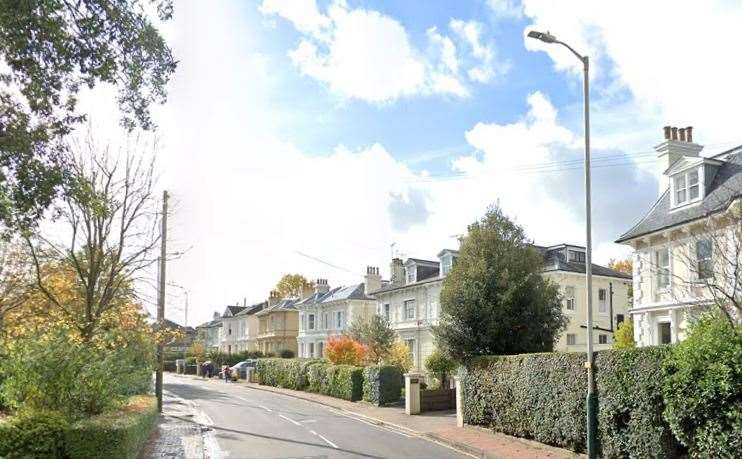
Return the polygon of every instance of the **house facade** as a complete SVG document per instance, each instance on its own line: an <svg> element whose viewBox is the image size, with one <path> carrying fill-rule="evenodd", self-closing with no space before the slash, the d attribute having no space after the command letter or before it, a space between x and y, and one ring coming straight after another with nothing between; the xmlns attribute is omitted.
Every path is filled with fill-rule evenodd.
<svg viewBox="0 0 742 459"><path fill-rule="evenodd" d="M432 329L438 322L440 293L443 279L453 266L458 255L458 251L446 249L440 252L437 261L409 258L403 262L400 258L393 258L390 267L391 278L390 282L370 294L377 300L377 312L388 320L401 341L407 345L412 357L413 367L419 371L425 371L424 363L426 358L435 351L435 346Z"/></svg>
<svg viewBox="0 0 742 459"><path fill-rule="evenodd" d="M295 306L299 310L298 356L306 358L323 358L328 338L344 334L354 319L360 317L367 318L374 314L376 309L376 301L365 293L374 290L378 290L382 285L378 267L368 267L363 283L330 289L327 279L318 279L316 283L315 292L306 298L296 302Z"/></svg>
<svg viewBox="0 0 742 459"><path fill-rule="evenodd" d="M587 343L587 294L585 278L586 264L584 247L565 244L547 247L537 247L544 255L545 262L542 275L559 285L562 296L562 310L569 320L567 327L555 345L555 351L584 351ZM613 345L613 334L621 322L629 319L628 313L630 306L629 293L633 276L592 263L593 311L593 344L595 350L608 349Z"/></svg>
<svg viewBox="0 0 742 459"><path fill-rule="evenodd" d="M213 320L202 324L196 327L196 340L202 343L208 351L215 351L220 349L220 340L222 323L221 316L218 312L214 312L214 316Z"/></svg>
<svg viewBox="0 0 742 459"><path fill-rule="evenodd" d="M219 329L219 351L225 353L230 354L234 352L238 352L238 340L240 320L237 316L240 312L244 311L248 307L235 305L236 306L227 306L221 316L221 326Z"/></svg>
<svg viewBox="0 0 742 459"><path fill-rule="evenodd" d="M298 349L297 342L299 313L295 305L298 299L278 299L273 291L265 307L254 314L258 319L257 342L257 350L266 354L270 353L278 355L282 350L291 350L296 356Z"/></svg>
<svg viewBox="0 0 742 459"><path fill-rule="evenodd" d="M233 316L236 327L235 349L234 347L231 352L237 352L254 351L258 350L258 343L259 319L256 314L261 311L267 306L268 302L261 302L247 307Z"/></svg>
<svg viewBox="0 0 742 459"><path fill-rule="evenodd" d="M701 156L702 146L693 142L692 128L679 129L667 125L664 129L664 141L656 146L659 181L659 197L639 222L616 241L634 248L633 259L634 304L630 311L634 325L634 340L641 346L674 343L685 338L690 321L716 302L709 284L738 280L729 268L731 264L737 265L739 253L735 253L733 240L739 240L739 219L730 218L731 213L739 210L739 203L742 196L742 145L710 157ZM728 278L714 280L719 274Z"/></svg>

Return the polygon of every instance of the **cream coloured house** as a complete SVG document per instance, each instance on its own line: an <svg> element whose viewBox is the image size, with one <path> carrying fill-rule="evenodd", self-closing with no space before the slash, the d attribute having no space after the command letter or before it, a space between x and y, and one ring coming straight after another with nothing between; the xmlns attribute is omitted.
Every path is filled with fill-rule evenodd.
<svg viewBox="0 0 742 459"><path fill-rule="evenodd" d="M555 345L555 351L584 351L587 343L587 303L585 269L585 247L561 244L553 247L536 247L543 252L545 260L543 276L559 285L562 296L562 310L569 320L567 327ZM629 319L628 312L630 307L629 292L632 281L632 276L593 263L592 268L593 300L593 338L594 350L609 349L613 342L613 334L621 322Z"/></svg>
<svg viewBox="0 0 742 459"><path fill-rule="evenodd" d="M296 356L297 352L298 318L298 311L295 306L297 299L278 299L272 292L266 307L254 314L258 319L257 350L267 354L270 353L278 355L282 350L291 350Z"/></svg>
<svg viewBox="0 0 742 459"><path fill-rule="evenodd" d="M378 267L367 267L367 272L362 283L331 289L326 279L317 279L315 286L315 292L302 300L296 302L295 306L299 312L299 331L297 339L299 356L307 358L323 358L328 338L344 334L355 318L359 317L368 318L375 312L376 306L375 300L367 295L366 292L379 289L382 285Z"/></svg>
<svg viewBox="0 0 742 459"><path fill-rule="evenodd" d="M690 321L714 302L712 293L707 286L717 273L728 271L729 265L739 255L732 242L739 239L740 219L729 220L729 212L739 208L739 200L742 195L742 146L708 157L701 156L702 146L693 142L692 128L680 129L668 126L664 130L664 141L655 147L659 177L659 198L640 221L616 241L633 247L634 291L634 303L630 313L634 322L635 341L642 346L671 343L684 339Z"/></svg>
<svg viewBox="0 0 742 459"><path fill-rule="evenodd" d="M232 352L237 352L254 351L258 350L258 344L259 318L256 314L268 306L267 302L260 303L245 307L244 309L234 315L234 320L236 327L235 347Z"/></svg>

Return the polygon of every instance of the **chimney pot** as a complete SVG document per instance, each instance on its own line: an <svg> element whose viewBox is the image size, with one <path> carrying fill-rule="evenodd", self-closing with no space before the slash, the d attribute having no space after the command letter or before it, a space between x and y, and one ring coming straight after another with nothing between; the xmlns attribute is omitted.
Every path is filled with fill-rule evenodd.
<svg viewBox="0 0 742 459"><path fill-rule="evenodd" d="M685 142L686 140L686 132L684 128L681 128L678 130L679 134L679 140Z"/></svg>
<svg viewBox="0 0 742 459"><path fill-rule="evenodd" d="M686 137L688 142L693 142L692 135L693 126L689 126L685 129L686 131Z"/></svg>
<svg viewBox="0 0 742 459"><path fill-rule="evenodd" d="M678 131L677 127L672 127L671 130L671 140L678 140Z"/></svg>
<svg viewBox="0 0 742 459"><path fill-rule="evenodd" d="M665 140L670 140L671 138L671 126L666 126L662 129L664 129L664 136Z"/></svg>

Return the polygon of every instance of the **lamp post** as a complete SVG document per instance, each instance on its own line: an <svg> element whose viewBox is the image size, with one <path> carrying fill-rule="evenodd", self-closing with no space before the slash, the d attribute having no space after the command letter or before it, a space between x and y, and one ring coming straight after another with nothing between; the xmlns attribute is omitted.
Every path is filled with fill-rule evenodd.
<svg viewBox="0 0 742 459"><path fill-rule="evenodd" d="M585 149L585 200L586 222L586 278L587 300L587 345L585 366L588 374L588 387L586 403L587 407L587 440L588 458L597 458L597 445L596 441L597 429L597 395L594 390L593 349L592 333L593 329L592 306L592 244L591 221L591 181L590 148L589 94L589 58L580 54L567 44L558 40L548 32L529 31L527 36L546 43L562 45L571 51L583 64L584 94L584 127Z"/></svg>

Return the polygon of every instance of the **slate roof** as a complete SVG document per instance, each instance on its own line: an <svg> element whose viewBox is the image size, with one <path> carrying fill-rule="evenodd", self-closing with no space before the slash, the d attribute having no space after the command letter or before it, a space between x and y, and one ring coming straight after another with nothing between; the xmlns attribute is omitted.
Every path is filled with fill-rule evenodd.
<svg viewBox="0 0 742 459"><path fill-rule="evenodd" d="M365 294L365 284L363 283L356 284L344 287L339 287L332 290L319 301L321 303L327 303L336 301L357 299L358 300L373 300Z"/></svg>
<svg viewBox="0 0 742 459"><path fill-rule="evenodd" d="M186 327L168 319L163 319L164 326L168 328L181 330L185 332L186 334L195 333L195 329L192 327L188 326Z"/></svg>
<svg viewBox="0 0 742 459"><path fill-rule="evenodd" d="M246 309L246 307L242 306L227 306L225 312L222 317L232 317L236 315Z"/></svg>
<svg viewBox="0 0 742 459"><path fill-rule="evenodd" d="M558 259L553 259L552 265L546 265L543 272L562 271L580 273L584 274L586 270L586 263L568 262ZM613 270L609 268L596 264L592 264L592 274L594 275L620 278L628 280L632 280L632 275Z"/></svg>
<svg viewBox="0 0 742 459"><path fill-rule="evenodd" d="M267 305L267 301L263 302L249 306L245 308L241 311L239 313L235 314L236 316L251 315L256 313L260 311L266 307Z"/></svg>
<svg viewBox="0 0 742 459"><path fill-rule="evenodd" d="M262 315L267 314L272 312L287 311L297 310L296 305L297 300L293 299L284 299L271 306L267 306L255 314Z"/></svg>
<svg viewBox="0 0 742 459"><path fill-rule="evenodd" d="M413 287L432 282L441 280L444 278L439 276L437 272L434 276L428 277L424 279L421 279L413 283L405 284L396 284L390 283L384 286L380 289L369 293L373 295L381 293L385 293L410 287Z"/></svg>
<svg viewBox="0 0 742 459"><path fill-rule="evenodd" d="M216 319L199 325L195 328L197 329L202 328L221 327L222 323L221 318L220 319Z"/></svg>
<svg viewBox="0 0 742 459"><path fill-rule="evenodd" d="M713 180L708 186L706 195L701 203L687 208L670 212L670 198L669 189L664 192L647 213L637 224L617 239L616 243L622 243L634 238L692 221L725 210L732 201L742 195L742 145L710 158L714 159L721 159L726 158L719 168Z"/></svg>

